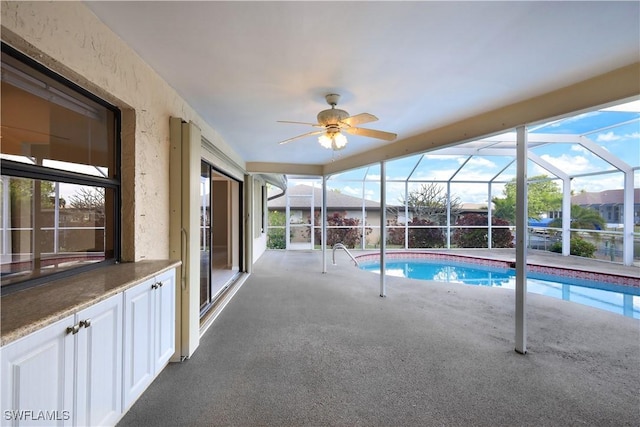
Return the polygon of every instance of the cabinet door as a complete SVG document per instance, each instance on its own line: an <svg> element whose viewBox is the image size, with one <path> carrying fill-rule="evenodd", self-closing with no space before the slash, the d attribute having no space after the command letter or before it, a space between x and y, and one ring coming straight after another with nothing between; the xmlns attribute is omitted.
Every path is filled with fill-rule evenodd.
<svg viewBox="0 0 640 427"><path fill-rule="evenodd" d="M154 370L156 374L166 365L173 354L175 350L175 269L156 277L156 282L159 287L155 290L156 296L155 303L156 327L155 348L154 352L155 360Z"/></svg>
<svg viewBox="0 0 640 427"><path fill-rule="evenodd" d="M154 314L155 280L150 280L125 291L124 324L124 343L123 410L127 409L142 393L152 381L154 377L154 357L153 353L154 345Z"/></svg>
<svg viewBox="0 0 640 427"><path fill-rule="evenodd" d="M77 335L77 380L75 424L82 426L115 425L122 413L122 388L123 294L118 294L79 312L76 316L76 323L82 325Z"/></svg>
<svg viewBox="0 0 640 427"><path fill-rule="evenodd" d="M5 346L1 350L1 365L2 384L1 388L2 416L2 425L18 425L22 426L35 425L71 425L73 413L74 367L74 335L66 332L66 328L74 325L74 316L69 316L57 322Z"/></svg>

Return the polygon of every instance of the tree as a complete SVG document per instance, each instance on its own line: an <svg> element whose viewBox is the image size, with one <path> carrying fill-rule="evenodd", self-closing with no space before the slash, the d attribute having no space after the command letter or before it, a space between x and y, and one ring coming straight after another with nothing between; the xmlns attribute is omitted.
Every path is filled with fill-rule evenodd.
<svg viewBox="0 0 640 427"><path fill-rule="evenodd" d="M346 218L346 212L335 212L327 215L327 246L331 247L337 243L342 243L348 248L353 248L360 247L361 241L362 227L359 226L360 220L357 218ZM322 242L321 229L315 229L315 242ZM321 224L320 217L320 211L315 211L316 224ZM371 228L365 228L365 235L371 234Z"/></svg>
<svg viewBox="0 0 640 427"><path fill-rule="evenodd" d="M458 228L454 231L452 239L454 244L458 247L463 248L488 248L488 219L485 215L472 213L463 215L456 221L456 226L472 226L467 228ZM510 230L506 228L493 228L491 235L492 248L509 248L513 247L513 237ZM492 217L492 225L497 226L509 226L508 220Z"/></svg>
<svg viewBox="0 0 640 427"><path fill-rule="evenodd" d="M529 218L539 219L544 213L560 209L563 197L558 183L552 180L546 175L539 175L529 179L527 196L528 200L528 204L527 209ZM506 184L503 190L504 198L493 197L493 202L495 207L494 216L508 221L512 224L515 223L516 185L516 180L515 178Z"/></svg>
<svg viewBox="0 0 640 427"><path fill-rule="evenodd" d="M69 203L72 208L81 209L91 209L103 212L105 203L105 192L104 188L96 187L88 188L90 187L80 187L74 194L69 197Z"/></svg>
<svg viewBox="0 0 640 427"><path fill-rule="evenodd" d="M493 216L499 218L506 220L511 223L515 223L515 214L516 216L515 207L515 200L511 200L510 198L499 198L495 197L493 200L494 207Z"/></svg>
<svg viewBox="0 0 640 427"><path fill-rule="evenodd" d="M286 217L285 213L276 210L268 211L268 223L267 244L267 248L272 249L286 249L285 233Z"/></svg>
<svg viewBox="0 0 640 427"><path fill-rule="evenodd" d="M452 217L458 213L461 204L459 197L455 196L447 197L447 192L445 188L435 183L423 184L417 189L410 191L405 199L403 195L399 200L401 206L396 210L403 209L406 203L406 205L415 218L427 220L435 224L446 224L447 212L447 206L449 206L449 212Z"/></svg>
<svg viewBox="0 0 640 427"><path fill-rule="evenodd" d="M592 209L572 204L571 207L571 213L570 228L578 230L601 230L605 228L606 222L598 212ZM596 250L596 246L588 242L578 235L576 231L572 231L570 239L570 254L578 256L593 258ZM549 226L558 228L562 227L562 218L557 218L549 223ZM556 242L549 251L562 253L562 242ZM593 233L593 238L597 243L600 239L600 234Z"/></svg>
<svg viewBox="0 0 640 427"><path fill-rule="evenodd" d="M34 186L38 182L31 179L23 178L14 178L12 177L9 184L10 198L12 205L26 203L30 206L31 202L32 202L35 189ZM55 187L53 182L49 181L39 181L40 187L40 201L42 209L53 208L54 206L54 197Z"/></svg>
<svg viewBox="0 0 640 427"><path fill-rule="evenodd" d="M409 228L408 233L408 248L440 248L445 246L445 237L442 228ZM414 217L412 221L408 223L408 227L416 227L433 226L438 225L427 219L420 219Z"/></svg>
<svg viewBox="0 0 640 427"><path fill-rule="evenodd" d="M601 230L605 228L606 222L598 212L592 209L583 207L579 205L571 204L571 217L570 228L574 229L593 230ZM550 222L549 226L558 228L562 227L562 218L557 218Z"/></svg>

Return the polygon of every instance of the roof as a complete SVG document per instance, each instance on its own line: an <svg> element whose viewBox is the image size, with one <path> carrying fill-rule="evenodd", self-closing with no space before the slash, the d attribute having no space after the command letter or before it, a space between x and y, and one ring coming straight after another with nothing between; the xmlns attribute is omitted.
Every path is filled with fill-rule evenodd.
<svg viewBox="0 0 640 427"><path fill-rule="evenodd" d="M315 206L320 207L322 204L322 189L318 187L313 187L306 185L298 185L287 188L287 194L289 197L291 208L310 208L312 199L311 195L313 195L313 199ZM335 191L327 191L327 207L331 209L361 209L363 205L363 200L366 208L373 209L379 209L381 205L377 202L352 196ZM286 208L287 196L281 196L268 202L269 209L282 209Z"/></svg>
<svg viewBox="0 0 640 427"><path fill-rule="evenodd" d="M624 198L623 194L625 190L619 189L614 190L607 190L599 192L582 192L573 196L571 200L572 204L581 205L596 205L619 204L623 204ZM634 199L636 204L640 202L640 188L636 188L634 191Z"/></svg>

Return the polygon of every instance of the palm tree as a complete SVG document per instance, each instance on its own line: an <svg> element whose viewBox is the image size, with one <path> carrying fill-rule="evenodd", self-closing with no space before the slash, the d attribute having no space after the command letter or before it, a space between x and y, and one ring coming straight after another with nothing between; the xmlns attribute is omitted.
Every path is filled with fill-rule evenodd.
<svg viewBox="0 0 640 427"><path fill-rule="evenodd" d="M570 228L584 230L601 230L605 228L606 222L598 212L592 209L572 204L571 207L571 217ZM562 227L562 218L557 218L550 222L549 226L558 228Z"/></svg>
<svg viewBox="0 0 640 427"><path fill-rule="evenodd" d="M570 228L575 231L571 231L571 254L574 255L592 257L596 249L596 245L586 242L583 238L578 235L578 230L601 230L605 228L606 222L597 211L577 205L571 204L571 217ZM558 228L562 227L562 219L557 218L549 223L549 227L554 227ZM590 233L596 242L600 241L600 234L596 233ZM558 241L557 248L551 250L557 252L561 252L561 246Z"/></svg>

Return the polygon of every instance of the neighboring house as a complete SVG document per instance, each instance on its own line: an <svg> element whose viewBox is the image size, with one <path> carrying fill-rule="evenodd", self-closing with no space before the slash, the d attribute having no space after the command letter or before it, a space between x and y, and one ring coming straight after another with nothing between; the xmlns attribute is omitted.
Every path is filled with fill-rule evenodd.
<svg viewBox="0 0 640 427"><path fill-rule="evenodd" d="M322 188L305 185L296 185L287 189L286 195L268 201L268 211L278 211L285 213L288 198L291 232L291 242L309 241L308 232L312 211L317 212L313 215L319 215L322 204ZM379 243L380 207L379 202L352 196L335 191L327 191L327 216L339 213L347 218L359 219L359 225L370 230L366 236L366 246L374 246ZM467 203L462 203L453 214L451 224L453 225L458 217L467 213L481 213L487 215L487 204ZM404 225L406 221L404 206L387 206L387 224ZM410 207L408 214L411 220L415 215ZM313 226L320 227L321 223L314 219Z"/></svg>
<svg viewBox="0 0 640 427"><path fill-rule="evenodd" d="M603 218L607 224L616 225L623 224L624 217L623 212L623 189L617 189L615 190L607 190L599 192L582 192L573 196L571 200L572 204L596 210ZM634 215L633 224L640 224L640 187L634 190L634 204L633 211Z"/></svg>
<svg viewBox="0 0 640 427"><path fill-rule="evenodd" d="M297 185L288 188L286 195L268 201L268 211L278 211L285 213L288 199L289 203L290 224L292 228L291 241L308 241L308 226L311 222L311 216L314 216L313 226L320 227L321 223L315 219L322 207L322 188L305 185ZM359 219L359 226L370 228L371 232L366 235L366 245L376 245L379 239L380 211L380 203L378 202L347 195L336 191L327 191L327 217L337 213L347 218Z"/></svg>
<svg viewBox="0 0 640 427"><path fill-rule="evenodd" d="M286 208L287 198L289 199L290 213L292 217L308 219L311 211L312 203L316 211L322 208L322 189L318 187L314 187L307 185L296 185L288 188L286 194L281 197L275 198L268 202L268 206L269 210L275 210L284 212ZM380 203L358 197L351 196L335 191L328 190L327 193L327 209L329 214L336 212L346 213L346 216L350 218L362 218L363 207L367 213L372 210L379 212L377 218L379 218ZM372 221L368 218L368 222Z"/></svg>

